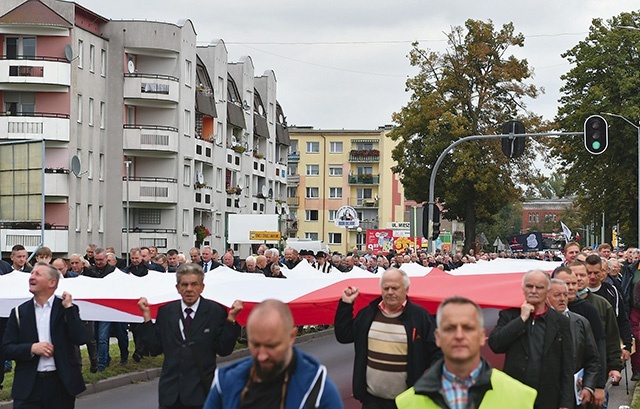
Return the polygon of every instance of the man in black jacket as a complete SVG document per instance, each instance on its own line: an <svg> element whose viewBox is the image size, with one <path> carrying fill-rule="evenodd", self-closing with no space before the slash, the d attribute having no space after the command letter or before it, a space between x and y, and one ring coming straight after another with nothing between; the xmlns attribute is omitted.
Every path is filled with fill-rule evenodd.
<svg viewBox="0 0 640 409"><path fill-rule="evenodd" d="M363 408L395 408L395 397L409 387L413 386L416 381L430 366L433 361L440 358L441 353L435 342L435 322L431 315L422 307L411 302L407 296L410 282L406 272L393 268L385 270L381 278L381 296L359 311L354 319L354 302L360 293L356 287L349 287L344 290L336 312L334 325L336 339L341 343L354 343L355 355L353 374L353 395L363 403Z"/></svg>
<svg viewBox="0 0 640 409"><path fill-rule="evenodd" d="M532 270L523 275L522 288L526 300L521 307L500 311L498 322L489 337L489 346L494 353L506 353L504 368L504 372L516 379L538 390L535 409L560 408L574 408L572 345L569 319L558 312L547 307L546 301L550 286L550 277L542 270Z"/></svg>
<svg viewBox="0 0 640 409"><path fill-rule="evenodd" d="M151 320L150 306L146 298L141 298L138 303L145 322L140 327L140 339L154 356L164 353L164 360L159 385L159 408L201 408L210 389L216 365L216 355L225 356L231 354L240 332L240 327L235 321L237 314L243 310L242 301L235 300L228 314L225 307L213 301L205 299L200 296L204 288L204 272L200 266L193 263L181 265L178 270L176 287L182 298L159 308L155 324Z"/></svg>

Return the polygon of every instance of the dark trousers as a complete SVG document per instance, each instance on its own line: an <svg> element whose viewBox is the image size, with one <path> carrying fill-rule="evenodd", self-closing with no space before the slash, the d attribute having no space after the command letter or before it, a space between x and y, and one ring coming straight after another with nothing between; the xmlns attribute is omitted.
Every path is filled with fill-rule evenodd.
<svg viewBox="0 0 640 409"><path fill-rule="evenodd" d="M184 405L181 401L179 396L177 400L174 404L173 404L169 406L164 406L160 405L158 409L202 409L204 405L194 406Z"/></svg>
<svg viewBox="0 0 640 409"><path fill-rule="evenodd" d="M57 375L46 377L36 377L32 392L26 400L14 400L13 409L73 409L75 406L75 397L69 394Z"/></svg>
<svg viewBox="0 0 640 409"><path fill-rule="evenodd" d="M368 394L368 395L365 401L363 401L362 409L397 409L395 402L395 400L391 399L385 399L381 398Z"/></svg>
<svg viewBox="0 0 640 409"><path fill-rule="evenodd" d="M97 366L98 360L97 343L95 335L95 322L89 321L84 321L85 327L89 336L88 341L86 345L91 364Z"/></svg>
<svg viewBox="0 0 640 409"><path fill-rule="evenodd" d="M2 389L2 384L4 380L5 360L4 356L4 352L1 346L2 341L8 320L8 318L0 318L0 389Z"/></svg>

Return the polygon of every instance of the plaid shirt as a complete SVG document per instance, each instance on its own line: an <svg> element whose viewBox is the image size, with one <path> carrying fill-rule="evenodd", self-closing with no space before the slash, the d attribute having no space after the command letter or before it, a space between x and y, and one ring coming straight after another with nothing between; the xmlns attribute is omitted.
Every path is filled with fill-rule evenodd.
<svg viewBox="0 0 640 409"><path fill-rule="evenodd" d="M466 379L460 379L446 369L446 367L443 363L442 388L442 393L446 400L450 409L466 409L468 398L468 390L477 380L482 367L482 362L476 367Z"/></svg>

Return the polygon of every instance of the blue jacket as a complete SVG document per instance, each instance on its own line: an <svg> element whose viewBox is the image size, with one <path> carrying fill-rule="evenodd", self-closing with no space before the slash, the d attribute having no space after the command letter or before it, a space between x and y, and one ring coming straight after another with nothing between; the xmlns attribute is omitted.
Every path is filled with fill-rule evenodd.
<svg viewBox="0 0 640 409"><path fill-rule="evenodd" d="M343 405L339 392L333 383L327 376L326 366L320 364L316 359L294 347L293 349L296 356L296 365L287 389L285 409L315 408L326 409L342 409ZM205 402L204 409L235 409L239 407L241 393L247 380L254 360L250 357L234 364L216 369L214 380L211 390Z"/></svg>

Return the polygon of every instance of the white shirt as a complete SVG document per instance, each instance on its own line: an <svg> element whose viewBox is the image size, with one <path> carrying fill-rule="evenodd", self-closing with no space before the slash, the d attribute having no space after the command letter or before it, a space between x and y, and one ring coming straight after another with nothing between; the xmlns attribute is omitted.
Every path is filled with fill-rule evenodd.
<svg viewBox="0 0 640 409"><path fill-rule="evenodd" d="M191 315L192 319L196 317L195 316L198 306L199 306L200 298L198 298L198 300L191 306L190 307L185 304L183 300L180 301L183 318L185 319L187 318L187 314L185 311L186 308L191 308L192 310ZM179 322L180 333L181 332L183 339L187 340L186 339L184 332L184 328L182 319Z"/></svg>
<svg viewBox="0 0 640 409"><path fill-rule="evenodd" d="M45 303L43 306L38 305L34 297L33 301L35 309L35 316L39 342L47 342L52 343L51 338L50 325L52 308L55 295L52 295ZM50 357L40 356L37 368L38 372L56 371L56 367L54 357Z"/></svg>

